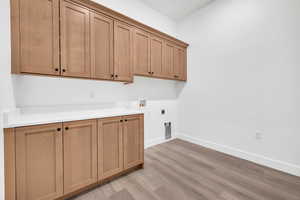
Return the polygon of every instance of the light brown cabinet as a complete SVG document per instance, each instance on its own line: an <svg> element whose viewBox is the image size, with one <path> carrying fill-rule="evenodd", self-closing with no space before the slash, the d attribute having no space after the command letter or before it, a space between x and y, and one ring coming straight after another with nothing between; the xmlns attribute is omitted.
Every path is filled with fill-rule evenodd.
<svg viewBox="0 0 300 200"><path fill-rule="evenodd" d="M113 19L97 13L91 11L90 17L91 39L91 60L92 74L92 78L98 79L113 80L114 78L114 54L113 50L114 38L114 23Z"/></svg>
<svg viewBox="0 0 300 200"><path fill-rule="evenodd" d="M12 41L12 73L21 74L32 74L58 76L80 78L106 80L125 82L133 82L133 75L139 75L166 79L181 80L186 80L186 48L189 45L181 41L131 19L121 14L111 10L89 0L47 0L43 1L27 0L11 0L11 16L12 21L11 25Z"/></svg>
<svg viewBox="0 0 300 200"><path fill-rule="evenodd" d="M151 48L150 47L151 43L151 39L150 34L144 31L137 29L135 29L134 36L134 72L136 75L140 75L147 76L151 75L150 56L151 56L150 52Z"/></svg>
<svg viewBox="0 0 300 200"><path fill-rule="evenodd" d="M19 44L19 57L17 61L11 61L16 63L20 66L19 71L22 73L47 74L48 75L59 75L59 0L45 1L27 0L25 1L20 1L19 26L19 31L20 35L14 34L18 36Z"/></svg>
<svg viewBox="0 0 300 200"><path fill-rule="evenodd" d="M16 129L16 182L17 190L16 192L17 200L51 200L63 195L63 156L62 149L63 145L62 130L62 124L56 124L33 126Z"/></svg>
<svg viewBox="0 0 300 200"><path fill-rule="evenodd" d="M91 77L90 54L90 28L89 30L90 16L89 18L90 13L88 9L84 7L77 4L71 3L67 1L62 1L61 8L61 72L63 76L78 77L88 78Z"/></svg>
<svg viewBox="0 0 300 200"><path fill-rule="evenodd" d="M132 116L128 116L124 117L124 126L123 130L124 144L124 168L127 169L138 165L143 163L144 161L144 123L143 116L141 115L136 115Z"/></svg>
<svg viewBox="0 0 300 200"><path fill-rule="evenodd" d="M63 124L64 131L63 136L64 143L63 147L64 159L64 195L89 185L97 182L97 127L96 120L86 120L84 121L78 121L66 123Z"/></svg>
<svg viewBox="0 0 300 200"><path fill-rule="evenodd" d="M174 68L173 72L174 74L174 78L180 80L185 81L187 80L187 76L186 55L186 50L183 48L176 46L174 48Z"/></svg>
<svg viewBox="0 0 300 200"><path fill-rule="evenodd" d="M175 48L174 44L167 42L165 42L164 47L164 73L166 78L174 78L174 66L176 61L175 58L174 51L175 53Z"/></svg>
<svg viewBox="0 0 300 200"><path fill-rule="evenodd" d="M53 200L59 198L68 197L97 184L101 184L105 180L124 173L129 169L136 167L142 167L144 162L144 119L143 114L88 120L59 123L24 127L5 130L5 144L6 150L9 146L10 151L5 151L5 163L6 173L6 183L12 183L5 186L6 195L12 197L8 200Z"/></svg>
<svg viewBox="0 0 300 200"><path fill-rule="evenodd" d="M151 75L153 75L157 77L163 77L163 63L164 65L163 56L163 40L157 37L152 36L151 39L151 55L150 59L151 71Z"/></svg>
<svg viewBox="0 0 300 200"><path fill-rule="evenodd" d="M139 29L135 29L134 36L134 74L137 75L158 78L176 80L186 81L186 53L185 49L179 46L174 43L152 35Z"/></svg>
<svg viewBox="0 0 300 200"><path fill-rule="evenodd" d="M115 20L114 25L114 64L115 80L128 82L132 82L133 80L133 28L130 26L124 23Z"/></svg>
<svg viewBox="0 0 300 200"><path fill-rule="evenodd" d="M98 179L101 180L105 179L109 177L117 174L123 171L123 133L122 129L123 129L122 117L116 117L103 119L98 120Z"/></svg>

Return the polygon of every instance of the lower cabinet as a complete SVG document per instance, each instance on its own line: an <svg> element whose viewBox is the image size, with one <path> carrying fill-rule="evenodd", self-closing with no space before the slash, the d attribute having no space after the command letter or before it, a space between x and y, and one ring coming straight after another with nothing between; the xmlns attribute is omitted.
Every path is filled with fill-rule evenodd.
<svg viewBox="0 0 300 200"><path fill-rule="evenodd" d="M66 195L75 194L93 184L101 183L105 179L112 177L126 171L128 169L144 164L144 118L143 114L108 118L60 123L23 127L14 129L15 139L5 141L5 146L15 146L15 157L5 155L6 167L14 168L15 177L8 181L15 181L15 188L5 188L6 191L12 192L16 198L6 200L52 200L63 197ZM9 165L10 161L15 161L15 166ZM12 177L10 173L7 177Z"/></svg>
<svg viewBox="0 0 300 200"><path fill-rule="evenodd" d="M62 123L56 124L25 127L16 129L16 189L17 187L16 195L18 200L51 200L63 195L63 155L62 150L63 144L62 129Z"/></svg>
<svg viewBox="0 0 300 200"><path fill-rule="evenodd" d="M127 169L131 168L144 162L144 134L143 129L144 131L143 125L144 127L143 120L143 116L139 115L135 115L137 116L132 116L124 117L123 135L124 139L124 168Z"/></svg>
<svg viewBox="0 0 300 200"><path fill-rule="evenodd" d="M124 170L123 163L123 135L122 130L123 128L122 117L115 117L113 118L100 119L98 122L98 180L102 180L109 177L119 173Z"/></svg>
<svg viewBox="0 0 300 200"><path fill-rule="evenodd" d="M80 121L65 123L63 124L64 130L63 135L64 145L63 143L64 163L64 195L89 185L97 182L97 124L96 120L86 120L84 121Z"/></svg>

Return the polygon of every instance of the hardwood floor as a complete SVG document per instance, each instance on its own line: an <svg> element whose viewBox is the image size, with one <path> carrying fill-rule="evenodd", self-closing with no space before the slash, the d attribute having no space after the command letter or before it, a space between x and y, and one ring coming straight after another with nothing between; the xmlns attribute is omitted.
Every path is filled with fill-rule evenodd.
<svg viewBox="0 0 300 200"><path fill-rule="evenodd" d="M119 178L111 182L72 199L73 200L300 200L300 177L293 176L240 159L196 145L180 140L174 140L170 142L149 148L145 152L145 168Z"/></svg>

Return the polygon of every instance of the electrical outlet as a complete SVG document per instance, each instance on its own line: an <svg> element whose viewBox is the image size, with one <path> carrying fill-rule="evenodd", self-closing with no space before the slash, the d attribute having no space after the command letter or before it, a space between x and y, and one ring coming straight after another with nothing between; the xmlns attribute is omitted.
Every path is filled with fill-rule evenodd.
<svg viewBox="0 0 300 200"><path fill-rule="evenodd" d="M95 98L95 94L92 90L89 95L91 99L94 99Z"/></svg>
<svg viewBox="0 0 300 200"><path fill-rule="evenodd" d="M255 136L256 140L261 140L263 137L263 133L260 131L256 131L256 132Z"/></svg>
<svg viewBox="0 0 300 200"><path fill-rule="evenodd" d="M140 108L145 107L146 107L147 103L147 100L145 99L140 99L139 102L139 106Z"/></svg>

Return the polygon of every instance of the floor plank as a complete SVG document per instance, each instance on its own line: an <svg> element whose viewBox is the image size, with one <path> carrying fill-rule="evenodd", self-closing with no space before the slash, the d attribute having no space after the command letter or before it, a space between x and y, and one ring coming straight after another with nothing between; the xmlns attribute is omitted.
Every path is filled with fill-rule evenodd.
<svg viewBox="0 0 300 200"><path fill-rule="evenodd" d="M180 140L175 140L149 148L145 152L145 168L119 178L82 195L73 198L72 200L300 200L300 177L293 176L276 170L265 167L203 147Z"/></svg>

